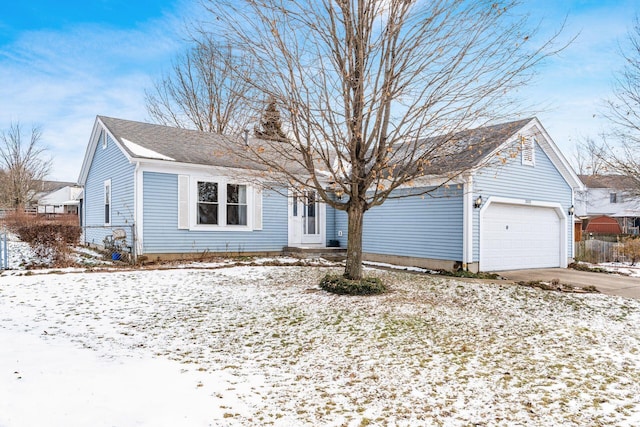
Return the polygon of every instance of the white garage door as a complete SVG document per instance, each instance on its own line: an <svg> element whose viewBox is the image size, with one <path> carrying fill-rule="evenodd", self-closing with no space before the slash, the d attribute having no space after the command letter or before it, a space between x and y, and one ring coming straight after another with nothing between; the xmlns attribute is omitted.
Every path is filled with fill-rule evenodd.
<svg viewBox="0 0 640 427"><path fill-rule="evenodd" d="M537 268L560 267L561 222L556 211L552 208L493 203L483 212L482 223L480 253L480 270L485 271Z"/></svg>

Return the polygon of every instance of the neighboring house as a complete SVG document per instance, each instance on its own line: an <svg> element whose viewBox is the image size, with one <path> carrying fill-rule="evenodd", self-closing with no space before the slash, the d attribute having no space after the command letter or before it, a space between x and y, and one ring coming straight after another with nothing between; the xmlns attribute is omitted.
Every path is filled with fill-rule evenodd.
<svg viewBox="0 0 640 427"><path fill-rule="evenodd" d="M347 218L345 212L336 210L320 202L313 192L297 193L268 184L268 172L263 179L247 179L246 170L261 167L247 164L219 150L222 136L194 131L97 116L78 181L84 186L83 223L86 243L99 245L114 227L131 227L135 242L128 236L138 255L163 258L208 253L247 254L278 253L288 246L322 248L337 241L344 248L347 242ZM582 191L582 184L538 120L533 118L455 134L460 145L472 145L481 140L489 142L483 154L471 150L455 159L459 167L469 169L468 173L427 195L418 195L422 190L442 183L442 179L417 180L414 186L397 190L409 197L389 200L365 213L363 245L365 259L407 265L451 269L458 266L476 271L545 267L565 267L573 254L573 224L572 211L574 190Z"/></svg>
<svg viewBox="0 0 640 427"><path fill-rule="evenodd" d="M37 201L37 212L40 214L78 214L79 199L82 192L82 188L76 185L67 185L40 196Z"/></svg>
<svg viewBox="0 0 640 427"><path fill-rule="evenodd" d="M65 187L77 187L77 183L58 181L44 180L40 180L34 182L28 196L29 201L26 207L27 210L38 211L39 200L48 195Z"/></svg>
<svg viewBox="0 0 640 427"><path fill-rule="evenodd" d="M577 199L576 208L576 215L584 219L585 227L588 228L590 223L594 218L605 216L615 219L619 224L621 233L639 235L640 227L640 197L634 196L632 190L635 184L629 178L619 175L579 175L587 190ZM584 231L606 233L592 230L604 230L602 227ZM616 227L607 227L607 234L616 234L610 232Z"/></svg>

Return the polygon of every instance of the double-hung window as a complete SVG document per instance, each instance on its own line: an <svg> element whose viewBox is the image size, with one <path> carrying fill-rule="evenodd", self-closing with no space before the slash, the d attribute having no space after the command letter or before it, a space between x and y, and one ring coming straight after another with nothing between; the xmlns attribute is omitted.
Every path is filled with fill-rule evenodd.
<svg viewBox="0 0 640 427"><path fill-rule="evenodd" d="M262 194L260 190L247 184L235 182L227 177L192 177L180 175L178 185L178 227L182 229L213 230L221 231L246 230L262 230Z"/></svg>
<svg viewBox="0 0 640 427"><path fill-rule="evenodd" d="M238 225L247 226L247 186L238 184L227 184L226 188L227 192L226 201L227 201L226 210L226 225Z"/></svg>
<svg viewBox="0 0 640 427"><path fill-rule="evenodd" d="M219 206L218 191L218 183L212 182L198 182L197 185L198 196L197 211L197 224L218 225L218 210Z"/></svg>
<svg viewBox="0 0 640 427"><path fill-rule="evenodd" d="M104 225L111 225L111 179L104 181Z"/></svg>

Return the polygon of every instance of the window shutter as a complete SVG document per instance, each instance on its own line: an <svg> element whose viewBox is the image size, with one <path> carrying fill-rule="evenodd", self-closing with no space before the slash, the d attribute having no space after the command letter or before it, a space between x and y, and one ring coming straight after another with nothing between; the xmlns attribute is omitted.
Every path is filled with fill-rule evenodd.
<svg viewBox="0 0 640 427"><path fill-rule="evenodd" d="M179 175L178 178L178 229L189 229L189 176L185 175Z"/></svg>
<svg viewBox="0 0 640 427"><path fill-rule="evenodd" d="M253 229L256 230L262 230L263 226L262 221L262 194L263 192L261 187L254 187L254 201L253 216L254 214Z"/></svg>

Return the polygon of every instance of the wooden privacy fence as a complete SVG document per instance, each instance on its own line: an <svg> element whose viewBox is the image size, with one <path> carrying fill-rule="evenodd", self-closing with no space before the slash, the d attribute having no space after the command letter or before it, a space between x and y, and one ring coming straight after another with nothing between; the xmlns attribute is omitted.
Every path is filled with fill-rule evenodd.
<svg viewBox="0 0 640 427"><path fill-rule="evenodd" d="M604 241L600 240L591 239L578 242L575 242L575 259L578 261L582 261L592 263L615 262L625 262L626 258L624 254L624 247L623 243Z"/></svg>

